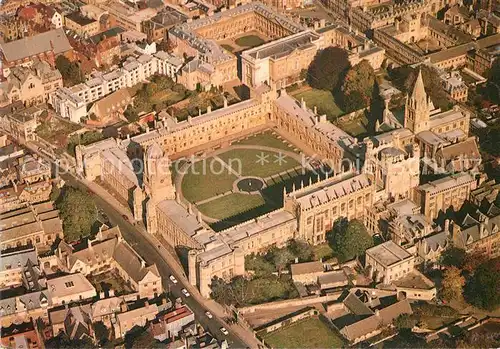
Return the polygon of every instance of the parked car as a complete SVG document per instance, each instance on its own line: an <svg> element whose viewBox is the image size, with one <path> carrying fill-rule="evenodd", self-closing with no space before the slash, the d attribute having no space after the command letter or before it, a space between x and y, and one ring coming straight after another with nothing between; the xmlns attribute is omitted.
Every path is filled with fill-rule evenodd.
<svg viewBox="0 0 500 349"><path fill-rule="evenodd" d="M190 297L190 294L185 288L181 290L181 291L185 297Z"/></svg>
<svg viewBox="0 0 500 349"><path fill-rule="evenodd" d="M172 283L177 284L178 282L176 278L172 275L170 275L169 279L170 279Z"/></svg>
<svg viewBox="0 0 500 349"><path fill-rule="evenodd" d="M209 319L212 319L213 317L213 315L208 311L206 311L205 314Z"/></svg>
<svg viewBox="0 0 500 349"><path fill-rule="evenodd" d="M221 327L220 330L223 334L227 336L229 333L224 327Z"/></svg>

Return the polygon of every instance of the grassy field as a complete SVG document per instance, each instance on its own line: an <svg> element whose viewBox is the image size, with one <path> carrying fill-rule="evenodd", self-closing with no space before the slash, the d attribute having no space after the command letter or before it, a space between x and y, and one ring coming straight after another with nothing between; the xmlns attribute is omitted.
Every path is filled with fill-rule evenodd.
<svg viewBox="0 0 500 349"><path fill-rule="evenodd" d="M353 120L349 120L341 118L338 119L335 124L340 128L349 134L353 136L355 136L362 135L367 133L367 131L366 127L368 123L368 121L364 115L360 115L360 116Z"/></svg>
<svg viewBox="0 0 500 349"><path fill-rule="evenodd" d="M329 119L336 117L344 113L340 108L335 102L334 98L331 92L329 91L315 89L311 89L306 91L297 91L297 93L292 93L293 97L300 101L303 98L307 106L312 109L316 106L319 115L326 114Z"/></svg>
<svg viewBox="0 0 500 349"><path fill-rule="evenodd" d="M333 251L329 244L325 243L313 246L314 258L316 260L318 260L322 258L328 259L332 257L333 255Z"/></svg>
<svg viewBox="0 0 500 349"><path fill-rule="evenodd" d="M238 178L226 169L223 168L219 161L215 161L214 158L209 158L204 161L199 161L190 166L183 177L182 184L182 188L183 196L189 201L194 203L220 194L232 189L233 182Z"/></svg>
<svg viewBox="0 0 500 349"><path fill-rule="evenodd" d="M250 149L234 149L218 155L219 158L223 160L226 164L230 164L234 168L240 167L242 176L253 176L265 178L270 176L293 168L301 164L297 161L287 156L284 159L281 163L277 160L278 152L273 152Z"/></svg>
<svg viewBox="0 0 500 349"><path fill-rule="evenodd" d="M263 335L264 341L273 348L338 348L343 346L343 340L325 324L320 319L313 317L302 321L301 321L269 334Z"/></svg>
<svg viewBox="0 0 500 349"><path fill-rule="evenodd" d="M232 53L234 51L234 47L230 46L232 45L225 44L221 44L221 48L222 47L228 51Z"/></svg>
<svg viewBox="0 0 500 349"><path fill-rule="evenodd" d="M241 213L265 204L264 199L259 195L249 195L237 193L233 193L198 206L197 207L202 213L212 218L220 220L235 216Z"/></svg>
<svg viewBox="0 0 500 349"><path fill-rule="evenodd" d="M280 139L270 131L266 131L258 134L252 135L246 139L244 139L233 144L240 145L257 145L271 147L275 148L294 152L293 146L290 145L283 140Z"/></svg>
<svg viewBox="0 0 500 349"><path fill-rule="evenodd" d="M244 47L253 47L264 44L265 40L256 35L248 35L236 39L234 42L239 46Z"/></svg>
<svg viewBox="0 0 500 349"><path fill-rule="evenodd" d="M184 96L177 93L169 89L170 90L163 90L156 93L151 97L151 102L154 104L160 103L164 101L170 100L172 102L170 103L175 103L184 99Z"/></svg>

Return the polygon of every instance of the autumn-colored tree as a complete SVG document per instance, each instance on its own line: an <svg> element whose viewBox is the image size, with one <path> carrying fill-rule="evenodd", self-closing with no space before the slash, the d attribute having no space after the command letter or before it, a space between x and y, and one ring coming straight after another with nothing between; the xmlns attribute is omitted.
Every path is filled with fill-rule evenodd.
<svg viewBox="0 0 500 349"><path fill-rule="evenodd" d="M452 266L445 270L443 279L442 284L442 288L441 292L444 299L449 301L454 300L458 300L462 298L463 287L465 284L465 278L461 274L461 270L456 267Z"/></svg>
<svg viewBox="0 0 500 349"><path fill-rule="evenodd" d="M484 254L478 253L472 253L465 255L465 256L462 270L469 272L470 273L474 271L478 266L486 262L488 259Z"/></svg>
<svg viewBox="0 0 500 349"><path fill-rule="evenodd" d="M375 84L375 73L372 67L368 61L364 60L350 68L347 73L342 84L341 92L343 108L346 111L354 111L366 107L370 104Z"/></svg>

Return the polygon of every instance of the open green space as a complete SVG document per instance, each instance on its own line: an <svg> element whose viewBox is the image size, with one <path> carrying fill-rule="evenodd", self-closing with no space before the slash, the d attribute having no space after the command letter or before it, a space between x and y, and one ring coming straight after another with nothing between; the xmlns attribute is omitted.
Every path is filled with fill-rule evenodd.
<svg viewBox="0 0 500 349"><path fill-rule="evenodd" d="M250 195L237 193L233 193L208 202L198 206L197 207L202 213L212 218L223 220L224 219L235 216L243 212L254 209L265 204L264 198L260 195Z"/></svg>
<svg viewBox="0 0 500 349"><path fill-rule="evenodd" d="M367 133L367 129L368 121L364 114L352 120L348 120L347 118L338 118L335 123L337 126L349 134L353 136L358 136Z"/></svg>
<svg viewBox="0 0 500 349"><path fill-rule="evenodd" d="M300 163L294 159L282 154L281 162L279 156L279 152L265 151L250 149L233 149L218 155L218 157L237 171L240 169L241 176L253 176L265 178L278 173L289 170L300 165Z"/></svg>
<svg viewBox="0 0 500 349"><path fill-rule="evenodd" d="M234 47L230 46L232 45L225 44L221 44L221 48L222 47L228 51L232 53L234 51Z"/></svg>
<svg viewBox="0 0 500 349"><path fill-rule="evenodd" d="M265 342L272 348L338 348L343 346L343 341L341 337L330 329L330 328L317 317L312 317L290 325L271 333L262 335Z"/></svg>
<svg viewBox="0 0 500 349"><path fill-rule="evenodd" d="M264 132L257 134L252 135L247 138L234 143L236 145L251 145L271 147L278 149L294 152L294 147L290 144L283 140L278 138L273 132L269 131L264 131Z"/></svg>
<svg viewBox="0 0 500 349"><path fill-rule="evenodd" d="M302 91L298 90L297 93L292 93L292 96L298 100L304 99L306 105L312 109L316 106L319 115L326 114L329 119L331 119L343 114L344 113L336 103L332 94L330 91L315 89L311 89L306 91Z"/></svg>
<svg viewBox="0 0 500 349"><path fill-rule="evenodd" d="M260 37L256 35L248 35L239 38L234 41L238 46L243 47L253 47L261 45L265 43L265 40L264 40Z"/></svg>
<svg viewBox="0 0 500 349"><path fill-rule="evenodd" d="M181 184L183 196L189 201L194 203L199 201L204 200L231 190L233 183L237 178L237 177L226 169L221 162L212 157L197 162L193 164L186 170Z"/></svg>
<svg viewBox="0 0 500 349"><path fill-rule="evenodd" d="M151 103L156 104L164 102L168 102L168 104L173 104L178 102L184 99L185 97L184 93L178 93L171 90L162 90L155 93L151 96Z"/></svg>

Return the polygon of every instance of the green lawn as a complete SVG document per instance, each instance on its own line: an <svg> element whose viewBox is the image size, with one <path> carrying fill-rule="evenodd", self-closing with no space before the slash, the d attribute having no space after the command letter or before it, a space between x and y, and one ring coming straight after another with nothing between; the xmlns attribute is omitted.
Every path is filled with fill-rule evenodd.
<svg viewBox="0 0 500 349"><path fill-rule="evenodd" d="M249 195L237 193L233 193L211 201L198 206L197 207L202 213L212 218L220 220L231 217L265 204L264 199L259 195Z"/></svg>
<svg viewBox="0 0 500 349"><path fill-rule="evenodd" d="M256 35L248 35L239 38L234 41L238 46L243 47L253 47L261 45L265 43L265 40Z"/></svg>
<svg viewBox="0 0 500 349"><path fill-rule="evenodd" d="M182 100L184 99L184 96L177 93L169 89L167 90L163 90L155 93L151 98L151 103L155 104L163 102L168 100L172 101L172 104Z"/></svg>
<svg viewBox="0 0 500 349"><path fill-rule="evenodd" d="M232 53L234 51L234 47L230 46L232 45L225 44L221 44L221 48L222 47L228 51Z"/></svg>
<svg viewBox="0 0 500 349"><path fill-rule="evenodd" d="M349 134L353 136L356 136L367 133L367 130L365 126L368 124L368 121L364 115L362 115L357 118L353 120L347 120L347 118L346 117L344 121L343 118L339 118L336 123L337 126Z"/></svg>
<svg viewBox="0 0 500 349"><path fill-rule="evenodd" d="M269 334L262 335L265 342L266 343L273 348L340 348L344 345L342 338L334 332L318 318L312 316L311 318L292 324Z"/></svg>
<svg viewBox="0 0 500 349"><path fill-rule="evenodd" d="M328 259L332 257L333 255L333 251L331 247L327 243L323 243L323 244L316 245L311 248L313 248L314 256L315 260L318 260L322 258Z"/></svg>
<svg viewBox="0 0 500 349"><path fill-rule="evenodd" d="M301 164L297 161L287 156L284 157L281 163L277 160L278 152L263 151L251 149L234 149L218 155L225 163L230 165L234 169L241 168L241 174L244 176L253 176L265 178L270 176L293 168Z"/></svg>
<svg viewBox="0 0 500 349"><path fill-rule="evenodd" d="M204 161L199 161L189 167L184 176L182 182L182 188L183 196L189 201L194 203L220 194L232 189L233 182L238 178L236 176L228 172L228 170L223 168L219 161L215 161L214 158L209 158Z"/></svg>
<svg viewBox="0 0 500 349"><path fill-rule="evenodd" d="M249 136L248 138L242 140L233 144L240 145L257 145L271 147L282 150L285 150L294 152L293 146L291 146L283 140L279 139L270 131L266 131L261 133Z"/></svg>
<svg viewBox="0 0 500 349"><path fill-rule="evenodd" d="M299 92L291 95L299 101L303 98L307 106L312 109L316 106L319 115L326 114L329 119L330 119L343 114L344 113L336 104L333 97L332 93L329 91L314 89L303 91L304 92L297 91Z"/></svg>

